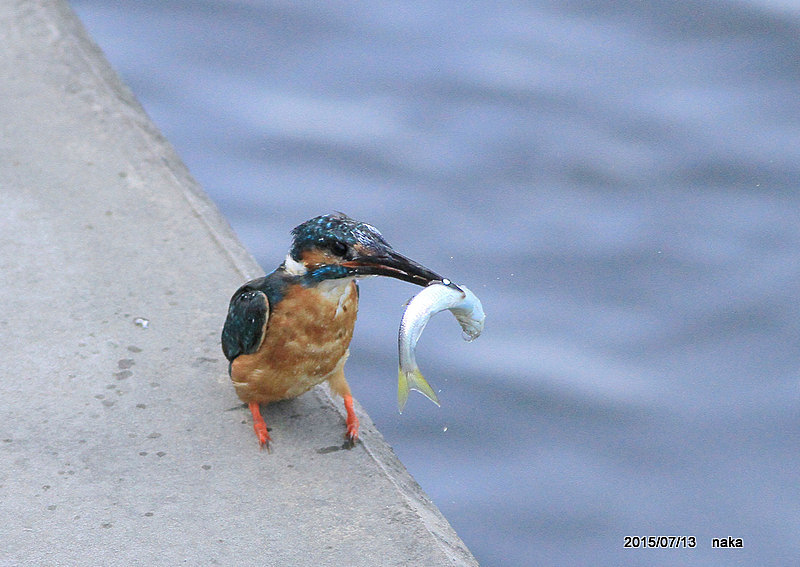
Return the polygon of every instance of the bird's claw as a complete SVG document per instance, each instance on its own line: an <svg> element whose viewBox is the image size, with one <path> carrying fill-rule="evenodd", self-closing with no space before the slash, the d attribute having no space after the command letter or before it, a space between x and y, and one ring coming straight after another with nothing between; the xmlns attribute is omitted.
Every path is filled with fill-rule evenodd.
<svg viewBox="0 0 800 567"><path fill-rule="evenodd" d="M351 448L357 443L359 436L358 429L359 431L359 421L355 414L349 414L346 423L347 427L344 435L346 442Z"/></svg>
<svg viewBox="0 0 800 567"><path fill-rule="evenodd" d="M358 435L357 426L353 431L349 426L344 436L346 441L346 445L348 445L351 449L357 443L358 439Z"/></svg>
<svg viewBox="0 0 800 567"><path fill-rule="evenodd" d="M266 448L268 452L271 452L270 447L270 443L271 439L269 435L268 430L264 422L257 422L253 424L254 430L258 439L260 447L263 449Z"/></svg>
<svg viewBox="0 0 800 567"><path fill-rule="evenodd" d="M346 420L346 429L345 438L352 448L358 440L359 421L354 411L353 400L352 396L348 394L343 397L344 404L347 415Z"/></svg>
<svg viewBox="0 0 800 567"><path fill-rule="evenodd" d="M259 404L256 402L250 402L248 405L253 417L253 428L258 439L261 449L266 448L271 453L269 443L271 439L269 435L267 426L261 415Z"/></svg>

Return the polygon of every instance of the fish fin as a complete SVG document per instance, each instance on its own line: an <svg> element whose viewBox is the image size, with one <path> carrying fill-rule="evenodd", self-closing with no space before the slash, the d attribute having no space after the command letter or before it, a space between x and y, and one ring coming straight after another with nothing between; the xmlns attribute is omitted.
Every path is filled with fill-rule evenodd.
<svg viewBox="0 0 800 567"><path fill-rule="evenodd" d="M433 389L424 378L418 369L404 372L401 368L398 374L398 404L399 412L401 413L407 401L410 389L417 390L438 406L440 406L438 399Z"/></svg>
<svg viewBox="0 0 800 567"><path fill-rule="evenodd" d="M404 407L407 401L409 393L409 388L408 381L405 374L402 369L399 369L398 378L398 407L399 413L402 413Z"/></svg>

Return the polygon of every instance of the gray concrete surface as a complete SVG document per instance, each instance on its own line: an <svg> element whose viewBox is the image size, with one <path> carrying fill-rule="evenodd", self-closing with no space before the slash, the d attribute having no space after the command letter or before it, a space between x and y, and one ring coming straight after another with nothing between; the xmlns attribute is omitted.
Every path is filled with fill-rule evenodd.
<svg viewBox="0 0 800 567"><path fill-rule="evenodd" d="M218 337L230 294L242 281L262 273L108 65L63 0L0 2L0 341L0 564L5 565L425 565L475 565L475 559L400 463L361 409L363 442L352 450L341 450L344 421L340 406L321 388L295 400L264 408L276 442L273 454L258 450L247 413L230 387Z"/></svg>

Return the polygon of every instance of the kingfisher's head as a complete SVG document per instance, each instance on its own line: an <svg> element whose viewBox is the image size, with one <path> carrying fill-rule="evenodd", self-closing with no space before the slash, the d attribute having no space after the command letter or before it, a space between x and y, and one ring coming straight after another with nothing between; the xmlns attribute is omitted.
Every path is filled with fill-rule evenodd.
<svg viewBox="0 0 800 567"><path fill-rule="evenodd" d="M292 229L293 241L284 266L290 272L308 277L311 281L321 281L329 279L375 275L389 276L422 286L443 279L438 274L394 251L377 229L370 225L350 218L342 213L337 213L315 217Z"/></svg>

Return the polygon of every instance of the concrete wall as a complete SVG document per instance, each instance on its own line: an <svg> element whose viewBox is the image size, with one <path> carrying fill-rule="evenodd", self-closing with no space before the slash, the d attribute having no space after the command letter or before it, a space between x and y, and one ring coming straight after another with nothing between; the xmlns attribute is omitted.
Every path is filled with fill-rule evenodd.
<svg viewBox="0 0 800 567"><path fill-rule="evenodd" d="M66 3L58 0L0 1L0 393L0 565L174 565L180 563L238 565L476 565L473 557L388 447L360 407L363 442L351 450L341 450L344 421L340 405L320 388L296 400L265 407L264 414L275 440L273 454L258 450L249 415L230 387L218 337L231 293L244 281L262 272L87 36Z"/></svg>

